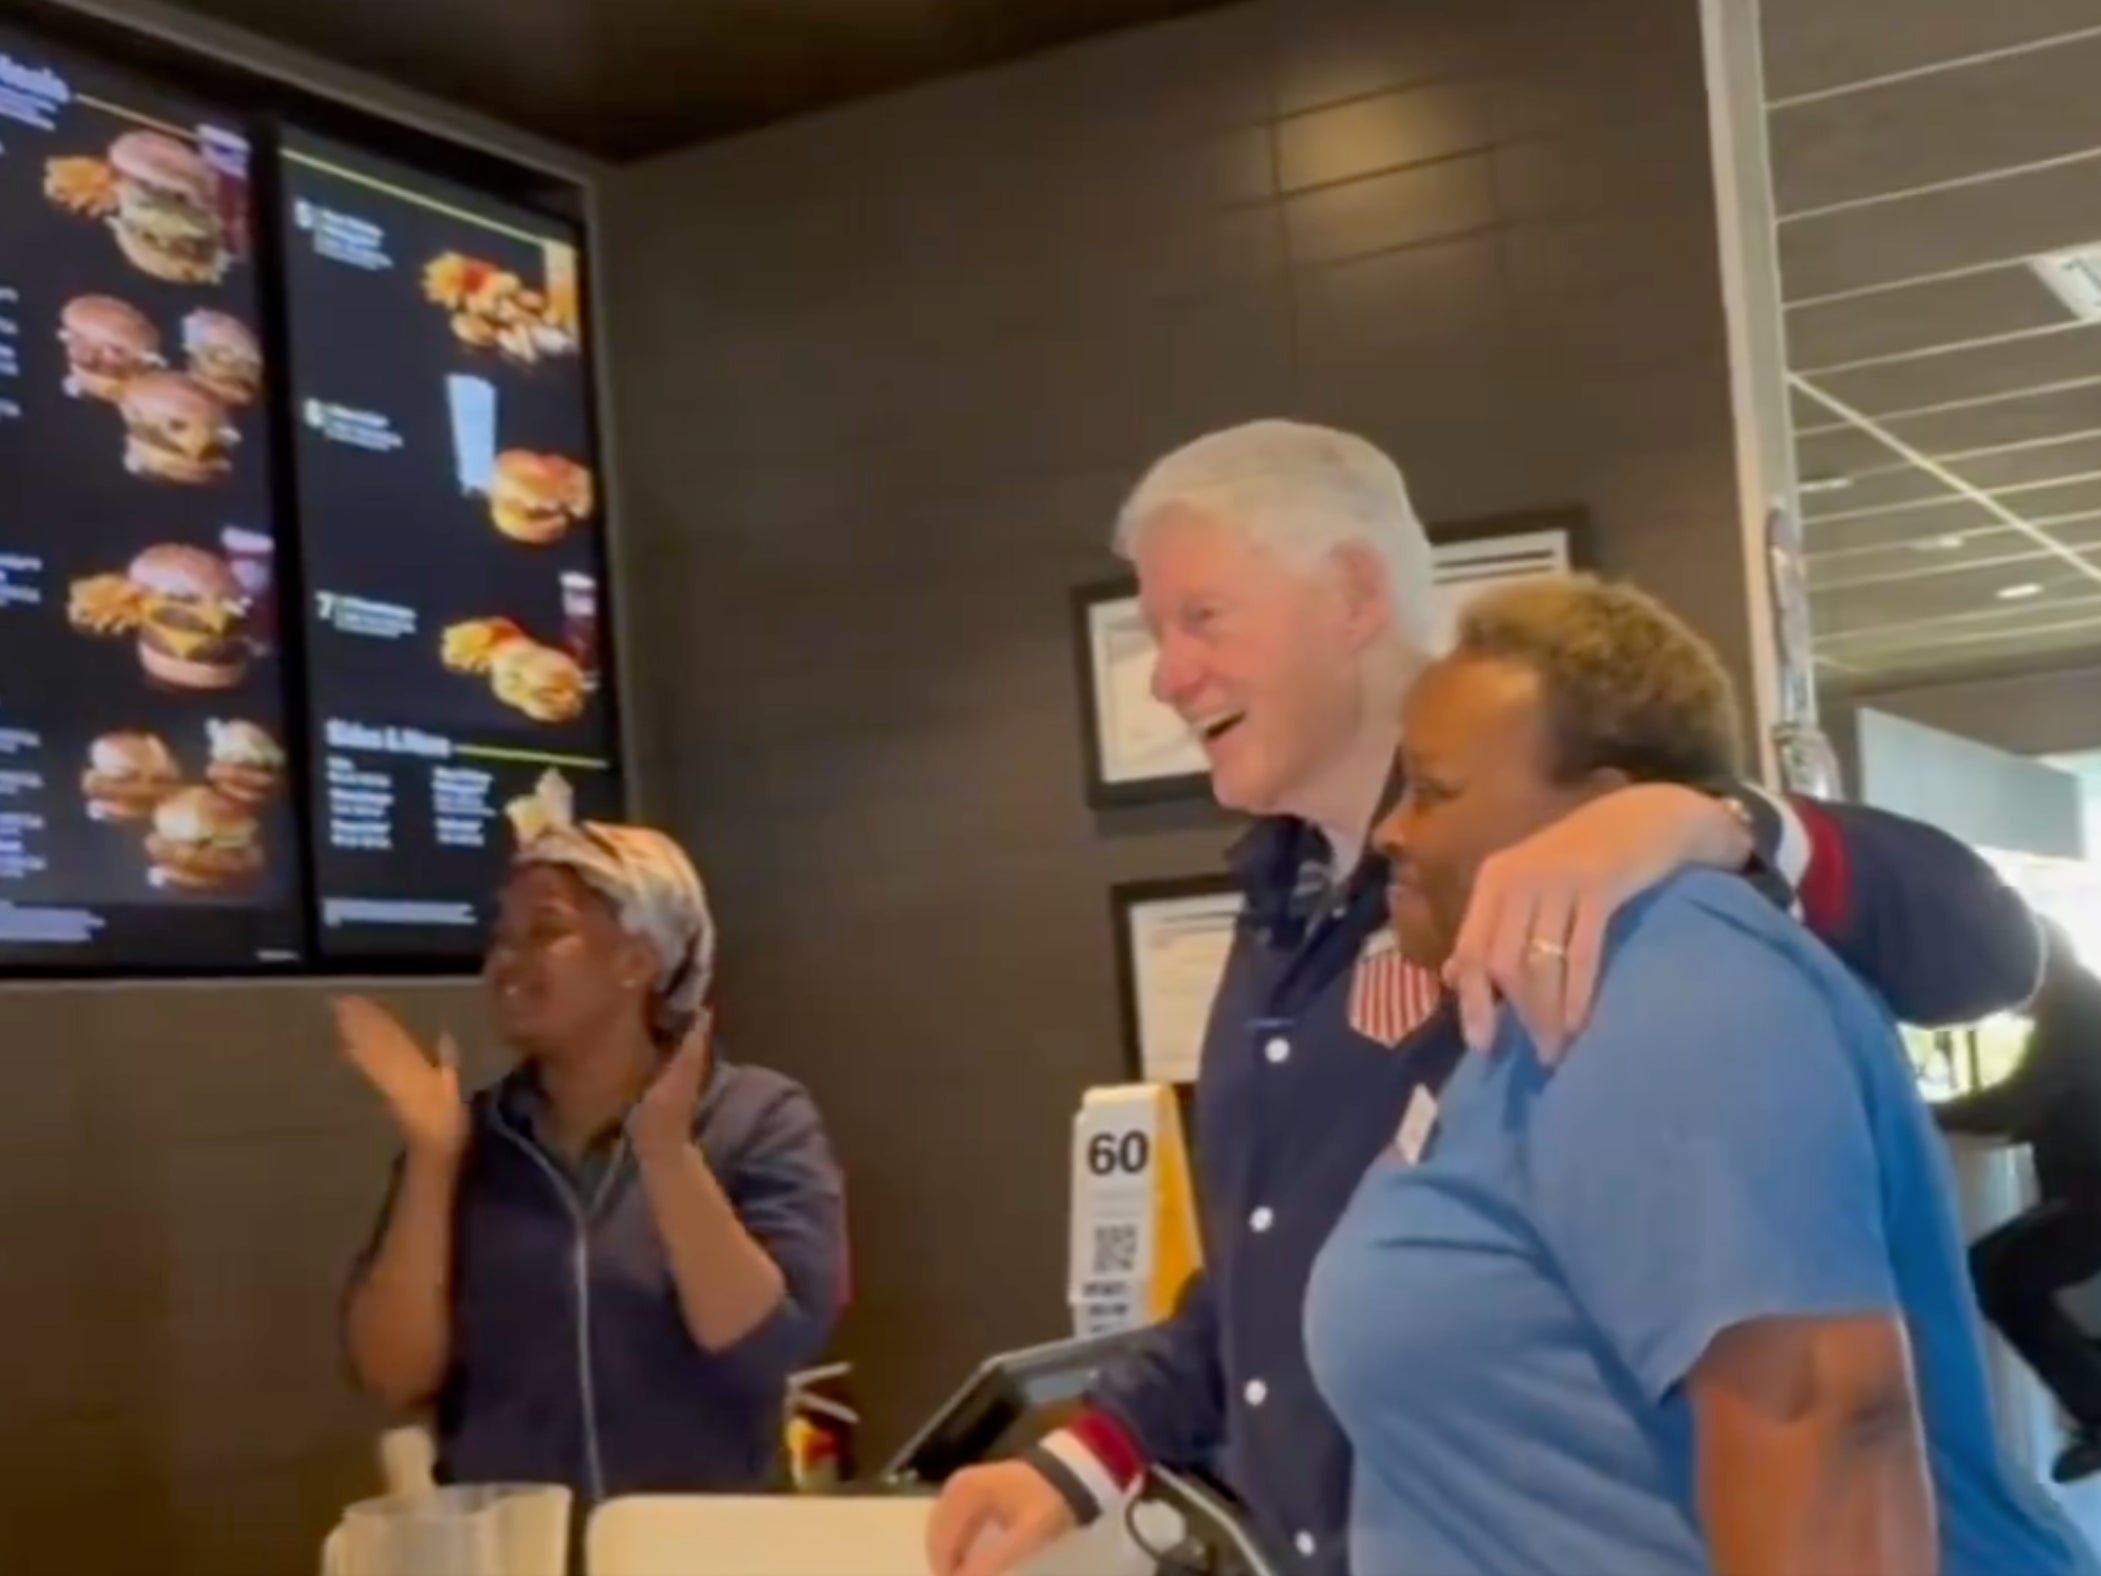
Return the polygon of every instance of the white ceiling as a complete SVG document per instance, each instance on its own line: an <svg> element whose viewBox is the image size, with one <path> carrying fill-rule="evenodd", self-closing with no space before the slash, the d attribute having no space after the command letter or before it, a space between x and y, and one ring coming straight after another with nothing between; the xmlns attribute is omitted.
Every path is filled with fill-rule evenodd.
<svg viewBox="0 0 2101 1576"><path fill-rule="evenodd" d="M2091 661L2101 650L2101 324L2079 320L2029 267L2034 256L2101 242L2101 0L1764 0L1762 17L1768 113L1795 432L1820 660L1834 680L1853 687Z"/></svg>

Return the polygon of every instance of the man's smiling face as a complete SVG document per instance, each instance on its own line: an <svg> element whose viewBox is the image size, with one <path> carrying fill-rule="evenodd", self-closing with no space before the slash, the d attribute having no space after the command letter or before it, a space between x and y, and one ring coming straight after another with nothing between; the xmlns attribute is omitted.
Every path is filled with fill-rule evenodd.
<svg viewBox="0 0 2101 1576"><path fill-rule="evenodd" d="M1298 813L1295 798L1327 771L1355 737L1362 698L1363 629L1336 564L1302 567L1277 556L1224 518L1193 506L1176 504L1149 518L1133 545L1142 605L1159 646L1152 692L1186 721L1206 749L1215 797L1223 806L1251 814Z"/></svg>

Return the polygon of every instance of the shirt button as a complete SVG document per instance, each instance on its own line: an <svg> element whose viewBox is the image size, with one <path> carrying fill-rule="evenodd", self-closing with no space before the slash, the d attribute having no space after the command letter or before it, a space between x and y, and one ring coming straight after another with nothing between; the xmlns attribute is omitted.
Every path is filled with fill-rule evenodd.
<svg viewBox="0 0 2101 1576"><path fill-rule="evenodd" d="M1280 1036L1268 1041L1264 1049L1265 1058L1273 1065L1281 1065L1289 1059L1291 1052L1290 1042Z"/></svg>
<svg viewBox="0 0 2101 1576"><path fill-rule="evenodd" d="M1317 1542L1309 1532L1301 1531L1295 1537L1294 1544L1297 1551L1301 1556L1309 1559L1313 1557L1317 1549Z"/></svg>
<svg viewBox="0 0 2101 1576"><path fill-rule="evenodd" d="M1249 1406L1258 1408L1265 1403L1268 1392L1266 1383L1259 1379L1249 1381L1244 1390L1244 1398Z"/></svg>
<svg viewBox="0 0 2101 1576"><path fill-rule="evenodd" d="M1273 1211L1265 1205L1253 1211L1249 1223L1252 1230L1258 1234L1267 1232L1272 1226L1274 1219Z"/></svg>

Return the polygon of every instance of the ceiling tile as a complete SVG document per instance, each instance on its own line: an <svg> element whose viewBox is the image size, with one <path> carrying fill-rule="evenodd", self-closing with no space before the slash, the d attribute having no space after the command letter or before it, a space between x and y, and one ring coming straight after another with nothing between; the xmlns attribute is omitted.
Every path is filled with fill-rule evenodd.
<svg viewBox="0 0 2101 1576"><path fill-rule="evenodd" d="M1805 430L1796 436L1797 475L1810 480L1848 476L1864 471L1879 471L1901 458L1888 446L1870 434L1854 426L1839 424L1828 414L1825 419L1828 425L1818 430Z"/></svg>
<svg viewBox="0 0 2101 1576"><path fill-rule="evenodd" d="M1938 500L1950 496L1950 489L1934 476L1909 464L1855 475L1844 488L1808 490L1802 500L1802 513L1807 520L1866 509Z"/></svg>
<svg viewBox="0 0 2101 1576"><path fill-rule="evenodd" d="M1791 306L1785 313L1790 366L1796 370L1814 373L1861 360L2005 334L2066 321L2067 311L2026 267L2017 265L1959 277L1900 287L1821 304Z"/></svg>
<svg viewBox="0 0 2101 1576"><path fill-rule="evenodd" d="M1894 638L1911 625L1932 623L1936 639L1971 629L2051 622L2067 617L2091 618L2101 626L2101 581L2059 558L2041 558L1942 575L1850 583L1835 589L1812 589L1813 611L1819 640L1830 640L1843 658L1847 641ZM2001 591L2020 591L2034 586L2035 593L2017 600L2000 598Z"/></svg>
<svg viewBox="0 0 2101 1576"><path fill-rule="evenodd" d="M1890 545L1940 537L2000 524L1998 518L1985 506L1964 498L1950 498L1939 502L1863 514L1810 520L1805 523L1806 547L1812 556L1828 551Z"/></svg>
<svg viewBox="0 0 2101 1576"><path fill-rule="evenodd" d="M2092 27L2096 20L2091 0L1980 0L1922 5L1915 0L1765 0L1760 9L1767 96L1777 100Z"/></svg>
<svg viewBox="0 0 2101 1576"><path fill-rule="evenodd" d="M1882 424L1907 443L1932 456L2101 428L2101 368L2097 368L2090 381L2078 385L2036 392L1953 409L1888 417Z"/></svg>
<svg viewBox="0 0 2101 1576"><path fill-rule="evenodd" d="M1792 301L1889 284L1956 269L2003 262L2101 240L2101 177L2094 166L2083 162L1781 224L1779 242L1785 296Z"/></svg>
<svg viewBox="0 0 2101 1576"><path fill-rule="evenodd" d="M1995 495L1998 501L2028 522L2049 522L2069 518L2086 516L2101 510L2101 477L2091 476L2082 479L2026 487Z"/></svg>
<svg viewBox="0 0 2101 1576"><path fill-rule="evenodd" d="M1946 460L1947 468L1969 483L1988 490L2101 471L2101 430L2064 439L1991 451L1968 458Z"/></svg>
<svg viewBox="0 0 2101 1576"><path fill-rule="evenodd" d="M1775 110L1770 119L1769 138L1776 208L1784 215L2101 149L2101 96L2091 86L2101 75L2101 31L2085 39Z"/></svg>
<svg viewBox="0 0 2101 1576"><path fill-rule="evenodd" d="M2009 526L1986 526L1941 537L1921 537L1910 542L1812 553L1808 559L1812 589L1824 593L1869 581L1918 581L2024 564L2052 561L2052 550L2025 532ZM2051 536L2066 547L2101 550L2101 515L2052 529Z"/></svg>
<svg viewBox="0 0 2101 1576"><path fill-rule="evenodd" d="M2060 383L2101 373L2101 325L2067 325L2062 331L1977 345L1816 376L1817 385L1865 414L1873 415Z"/></svg>
<svg viewBox="0 0 2101 1576"><path fill-rule="evenodd" d="M1973 677L1984 671L2023 672L2081 661L2101 653L2101 624L2075 619L2045 627L1973 632L1957 640L1924 642L1900 640L1874 645L1855 643L1842 652L1849 688L1869 681L1881 687L1897 682L1909 684Z"/></svg>

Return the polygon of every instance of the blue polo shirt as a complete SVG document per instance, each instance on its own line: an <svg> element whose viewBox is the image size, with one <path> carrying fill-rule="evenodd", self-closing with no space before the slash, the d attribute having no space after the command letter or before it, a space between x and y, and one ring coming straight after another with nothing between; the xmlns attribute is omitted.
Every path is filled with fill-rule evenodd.
<svg viewBox="0 0 2101 1576"><path fill-rule="evenodd" d="M1103 1377L1089 1399L1153 1461L1220 1472L1268 1553L1291 1576L1343 1576L1351 1449L1314 1385L1303 1338L1305 1296L1313 1260L1371 1164L1390 1144L1415 1089L1437 1088L1462 1058L1446 1008L1394 1044L1362 1010L1386 924L1387 862L1373 855L1339 889L1328 882L1326 840L1305 822L1277 817L1256 823L1231 854L1247 902L1208 1026L1195 1098L1194 1159L1206 1267L1169 1318ZM1920 1021L1967 1017L2025 1000L2036 979L2036 932L2026 910L1975 853L1936 830L1861 806L1823 806L1846 900L1835 907L1825 939L1903 1012ZM1355 1576L1390 1576L1374 1566Z"/></svg>
<svg viewBox="0 0 2101 1576"><path fill-rule="evenodd" d="M1630 908L1615 925L1595 1017L1561 1069L1550 1075L1514 1023L1491 1057L1469 1058L1372 1166L1314 1268L1305 1319L1314 1375L1355 1449L1349 1559L1358 1576L1556 1576L1616 1572L1693 1576L1710 1569L1696 1505L1693 1419L1683 1383L1718 1333L1758 1317L1900 1314L1912 1345L1947 1576L2060 1576L2093 1568L2080 1540L1998 1453L1950 1175L1887 1013L1815 940L1736 880L1705 873L1681 876Z"/></svg>

